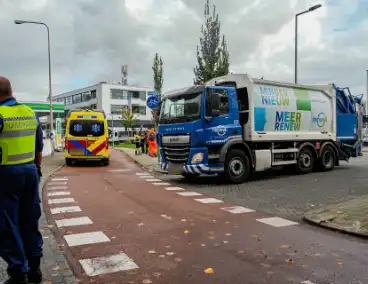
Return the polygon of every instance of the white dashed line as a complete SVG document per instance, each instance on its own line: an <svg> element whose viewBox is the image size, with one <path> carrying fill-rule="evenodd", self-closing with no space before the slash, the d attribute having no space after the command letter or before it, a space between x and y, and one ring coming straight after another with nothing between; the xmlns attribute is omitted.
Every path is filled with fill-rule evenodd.
<svg viewBox="0 0 368 284"><path fill-rule="evenodd" d="M66 181L69 179L67 178L52 178L52 181Z"/></svg>
<svg viewBox="0 0 368 284"><path fill-rule="evenodd" d="M47 190L65 190L69 188L66 186L52 186L47 188L49 189Z"/></svg>
<svg viewBox="0 0 368 284"><path fill-rule="evenodd" d="M48 200L48 204L56 204L69 203L73 203L75 202L74 198L62 198L60 199L50 199Z"/></svg>
<svg viewBox="0 0 368 284"><path fill-rule="evenodd" d="M151 175L146 175L144 176L139 176L140 178L145 179L150 179L155 177Z"/></svg>
<svg viewBox="0 0 368 284"><path fill-rule="evenodd" d="M169 191L177 191L186 190L184 188L178 187L166 187L165 189Z"/></svg>
<svg viewBox="0 0 368 284"><path fill-rule="evenodd" d="M62 196L69 195L72 193L65 191L58 191L54 192L51 192L46 195L48 196Z"/></svg>
<svg viewBox="0 0 368 284"><path fill-rule="evenodd" d="M162 182L162 180L153 178L154 179L146 179L146 181L151 182Z"/></svg>
<svg viewBox="0 0 368 284"><path fill-rule="evenodd" d="M274 227L283 227L295 225L298 225L298 223L294 222L278 217L271 217L269 218L265 218L257 219L257 221Z"/></svg>
<svg viewBox="0 0 368 284"><path fill-rule="evenodd" d="M152 174L146 173L136 173L137 176L145 176L149 175L149 176Z"/></svg>
<svg viewBox="0 0 368 284"><path fill-rule="evenodd" d="M113 173L125 172L132 171L129 169L114 169L112 170L107 171Z"/></svg>
<svg viewBox="0 0 368 284"><path fill-rule="evenodd" d="M222 202L224 201L213 198L205 198L201 199L195 199L196 201L207 204L218 203L224 203Z"/></svg>
<svg viewBox="0 0 368 284"><path fill-rule="evenodd" d="M93 224L92 220L88 217L76 217L74 218L64 219L54 221L59 228L65 227L76 226Z"/></svg>
<svg viewBox="0 0 368 284"><path fill-rule="evenodd" d="M170 184L171 183L161 182L156 182L152 183L153 185L158 186L169 186Z"/></svg>
<svg viewBox="0 0 368 284"><path fill-rule="evenodd" d="M50 209L51 214L69 213L80 212L82 211L80 207L78 206L72 206L68 207L62 207L54 208Z"/></svg>
<svg viewBox="0 0 368 284"><path fill-rule="evenodd" d="M126 271L139 268L137 264L124 253L118 254L106 257L98 257L96 258L79 260L79 261L85 272L89 277L94 276L122 271Z"/></svg>
<svg viewBox="0 0 368 284"><path fill-rule="evenodd" d="M231 206L233 207L228 207L220 208L223 210L229 212L233 214L237 214L248 213L255 212L255 210L254 210L240 206Z"/></svg>
<svg viewBox="0 0 368 284"><path fill-rule="evenodd" d="M52 182L47 184L49 186L63 186L67 185L67 182Z"/></svg>
<svg viewBox="0 0 368 284"><path fill-rule="evenodd" d="M64 238L69 246L71 247L75 246L92 244L99 243L110 242L110 239L101 231L95 231L97 232L92 232L75 234L65 235Z"/></svg>
<svg viewBox="0 0 368 284"><path fill-rule="evenodd" d="M189 196L201 196L202 194L195 192L178 192L177 194L179 195L188 197Z"/></svg>

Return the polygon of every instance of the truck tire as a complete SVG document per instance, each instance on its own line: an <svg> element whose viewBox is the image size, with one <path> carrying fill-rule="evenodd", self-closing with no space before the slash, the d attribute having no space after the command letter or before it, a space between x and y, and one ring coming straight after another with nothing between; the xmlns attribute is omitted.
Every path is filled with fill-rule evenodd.
<svg viewBox="0 0 368 284"><path fill-rule="evenodd" d="M229 152L226 156L225 162L224 175L228 181L234 184L238 184L242 183L247 180L250 175L251 172L250 163L249 157L242 151L237 149L234 149Z"/></svg>
<svg viewBox="0 0 368 284"><path fill-rule="evenodd" d="M65 162L67 166L72 166L73 164L73 160L69 158L67 158L66 157Z"/></svg>
<svg viewBox="0 0 368 284"><path fill-rule="evenodd" d="M318 166L319 170L324 171L329 171L333 169L335 165L336 160L336 156L333 148L329 145L328 145L324 147L320 155L319 161L318 162Z"/></svg>
<svg viewBox="0 0 368 284"><path fill-rule="evenodd" d="M297 160L296 169L297 173L302 174L307 174L312 172L314 168L315 162L315 157L313 153L309 148L305 147L299 151L298 159Z"/></svg>

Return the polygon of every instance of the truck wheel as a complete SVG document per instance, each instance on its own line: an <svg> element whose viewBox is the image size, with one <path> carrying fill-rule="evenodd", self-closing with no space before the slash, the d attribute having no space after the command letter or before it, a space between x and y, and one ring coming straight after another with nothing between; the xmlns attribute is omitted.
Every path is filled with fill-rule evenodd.
<svg viewBox="0 0 368 284"><path fill-rule="evenodd" d="M329 171L333 169L335 165L336 160L336 156L333 148L332 147L332 146L327 145L322 151L322 152L319 159L319 169L322 171Z"/></svg>
<svg viewBox="0 0 368 284"><path fill-rule="evenodd" d="M69 158L67 158L66 157L65 162L67 166L72 166L73 165L73 161Z"/></svg>
<svg viewBox="0 0 368 284"><path fill-rule="evenodd" d="M299 155L297 161L296 169L299 174L305 174L309 173L313 171L315 162L315 158L312 151L309 148L305 147L300 150Z"/></svg>
<svg viewBox="0 0 368 284"><path fill-rule="evenodd" d="M250 165L249 158L244 152L240 150L234 149L229 152L226 157L225 162L224 174L227 180L232 183L237 184L242 183L247 180L250 175L251 171Z"/></svg>

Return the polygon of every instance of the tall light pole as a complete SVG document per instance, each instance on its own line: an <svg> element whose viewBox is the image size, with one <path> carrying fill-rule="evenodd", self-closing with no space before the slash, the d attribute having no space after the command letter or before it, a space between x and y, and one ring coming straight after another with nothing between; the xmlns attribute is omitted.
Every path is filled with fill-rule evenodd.
<svg viewBox="0 0 368 284"><path fill-rule="evenodd" d="M311 7L309 9L296 14L295 17L295 76L294 83L297 84L298 82L298 43L298 16L311 12L323 6L319 4Z"/></svg>
<svg viewBox="0 0 368 284"><path fill-rule="evenodd" d="M50 34L48 25L42 22L28 21L19 20L15 20L14 23L17 24L36 24L45 26L47 30L48 48L48 55L49 75L49 90L50 110L50 134L53 133L53 119L52 100L52 88L51 69L51 63L50 44ZM54 147L52 142L51 144L51 154L53 157L54 153ZM55 139L55 137L52 138Z"/></svg>

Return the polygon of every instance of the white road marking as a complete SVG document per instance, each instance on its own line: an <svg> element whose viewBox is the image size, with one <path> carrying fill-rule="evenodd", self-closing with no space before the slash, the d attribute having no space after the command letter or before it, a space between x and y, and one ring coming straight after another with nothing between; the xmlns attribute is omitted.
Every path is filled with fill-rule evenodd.
<svg viewBox="0 0 368 284"><path fill-rule="evenodd" d="M92 232L75 234L65 235L64 238L69 246L71 247L75 246L91 244L99 243L110 242L110 239L101 231L95 231L97 232Z"/></svg>
<svg viewBox="0 0 368 284"><path fill-rule="evenodd" d="M238 214L254 212L256 211L245 207L239 206L231 206L233 207L228 207L220 208L223 210L229 212L233 214Z"/></svg>
<svg viewBox="0 0 368 284"><path fill-rule="evenodd" d="M169 191L175 191L186 190L184 188L178 187L166 187L165 189Z"/></svg>
<svg viewBox="0 0 368 284"><path fill-rule="evenodd" d="M52 181L68 181L68 178L52 178Z"/></svg>
<svg viewBox="0 0 368 284"><path fill-rule="evenodd" d="M48 190L66 190L69 188L66 186L51 186L53 187L48 187Z"/></svg>
<svg viewBox="0 0 368 284"><path fill-rule="evenodd" d="M301 284L316 284L308 280L301 282Z"/></svg>
<svg viewBox="0 0 368 284"><path fill-rule="evenodd" d="M69 203L73 203L75 202L74 198L62 198L60 199L50 199L48 200L48 204L56 204Z"/></svg>
<svg viewBox="0 0 368 284"><path fill-rule="evenodd" d="M59 228L65 227L76 226L93 224L92 220L88 217L76 217L74 218L64 219L54 221Z"/></svg>
<svg viewBox="0 0 368 284"><path fill-rule="evenodd" d="M201 196L202 194L195 192L178 192L177 194L179 195L188 197L189 196Z"/></svg>
<svg viewBox="0 0 368 284"><path fill-rule="evenodd" d="M298 223L294 222L278 217L271 217L269 218L265 218L257 219L257 221L274 227L283 227L295 225L298 225Z"/></svg>
<svg viewBox="0 0 368 284"><path fill-rule="evenodd" d="M124 253L120 253L118 254L106 257L98 257L90 259L83 259L79 261L85 272L89 276L94 276L111 273L122 271L126 271L139 268L137 264Z"/></svg>
<svg viewBox="0 0 368 284"><path fill-rule="evenodd" d="M160 186L169 186L170 184L171 183L163 182L156 182L152 183L153 185Z"/></svg>
<svg viewBox="0 0 368 284"><path fill-rule="evenodd" d="M143 176L152 175L150 173L136 173L137 176Z"/></svg>
<svg viewBox="0 0 368 284"><path fill-rule="evenodd" d="M154 179L146 179L146 181L151 182L162 182L162 180L153 178Z"/></svg>
<svg viewBox="0 0 368 284"><path fill-rule="evenodd" d="M80 207L78 206L71 206L69 207L62 207L54 208L50 209L51 213L52 214L69 213L80 212L82 211Z"/></svg>
<svg viewBox="0 0 368 284"><path fill-rule="evenodd" d="M218 203L223 203L223 201L218 199L212 198L204 198L202 199L195 199L196 201L207 204Z"/></svg>
<svg viewBox="0 0 368 284"><path fill-rule="evenodd" d="M116 173L120 172L124 172L131 171L130 169L115 169L107 171L110 172L115 173L116 171Z"/></svg>
<svg viewBox="0 0 368 284"><path fill-rule="evenodd" d="M50 186L63 186L67 185L67 182L51 182L46 185Z"/></svg>
<svg viewBox="0 0 368 284"><path fill-rule="evenodd" d="M146 178L150 179L148 178L154 178L154 176L150 175L146 175L142 176L138 176L143 179L148 179Z"/></svg>
<svg viewBox="0 0 368 284"><path fill-rule="evenodd" d="M71 193L72 192L62 191L54 191L56 192L51 192L46 195L49 196L61 196L70 195Z"/></svg>

